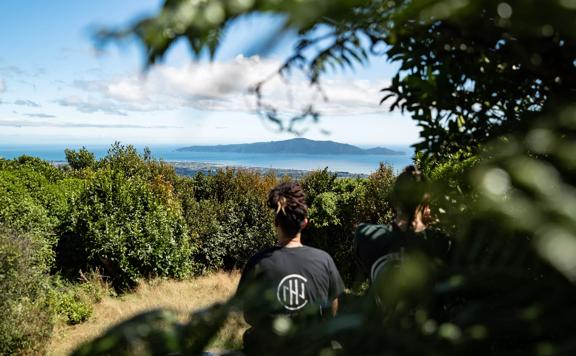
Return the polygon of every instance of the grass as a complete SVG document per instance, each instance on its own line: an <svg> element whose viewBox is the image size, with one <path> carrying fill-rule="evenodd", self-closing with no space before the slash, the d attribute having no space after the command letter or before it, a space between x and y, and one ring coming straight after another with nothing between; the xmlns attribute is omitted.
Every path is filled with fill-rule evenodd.
<svg viewBox="0 0 576 356"><path fill-rule="evenodd" d="M48 349L48 355L65 355L69 353L82 343L94 338L113 325L143 311L159 308L169 308L177 311L184 322L190 311L208 306L213 303L226 300L234 293L240 276L239 272L228 273L220 272L185 281L164 280L154 280L142 283L135 292L118 297L104 297L94 308L93 314L88 321L81 324L72 326L61 323L57 325ZM210 348L219 349L237 348L241 346L241 336L247 326L239 315L232 315Z"/></svg>

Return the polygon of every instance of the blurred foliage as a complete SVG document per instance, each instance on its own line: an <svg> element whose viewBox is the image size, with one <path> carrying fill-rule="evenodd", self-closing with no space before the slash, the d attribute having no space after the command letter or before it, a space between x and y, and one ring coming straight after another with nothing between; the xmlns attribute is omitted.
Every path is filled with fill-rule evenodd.
<svg viewBox="0 0 576 356"><path fill-rule="evenodd" d="M175 312L170 310L155 310L146 312L123 322L112 328L103 335L92 342L80 346L72 355L78 356L99 355L167 355L171 354L192 355L199 355L225 321L230 309L229 305L216 305L190 314L190 321L184 324L180 323Z"/></svg>

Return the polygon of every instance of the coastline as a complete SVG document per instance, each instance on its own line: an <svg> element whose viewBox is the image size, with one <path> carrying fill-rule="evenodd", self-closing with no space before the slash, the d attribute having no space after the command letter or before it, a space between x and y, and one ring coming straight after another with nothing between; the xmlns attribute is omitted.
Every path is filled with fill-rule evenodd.
<svg viewBox="0 0 576 356"><path fill-rule="evenodd" d="M206 162L194 162L172 161L164 161L175 168L177 174L183 176L193 176L199 173L210 175L215 174L217 170L222 169L248 170L255 171L263 175L273 172L277 177L285 176L289 176L292 178L300 178L311 172L311 170L285 169L260 167L244 166L218 164ZM365 178L369 176L366 174L359 174L341 171L334 172L338 178Z"/></svg>
<svg viewBox="0 0 576 356"><path fill-rule="evenodd" d="M277 177L288 176L292 178L300 178L313 171L311 170L286 169L278 168L274 168L247 166L235 165L229 165L207 162L179 161L162 161L172 166L173 166L177 174L181 176L191 177L199 173L207 175L214 175L219 169L249 170L258 172L263 175L273 172ZM335 173L338 178L365 178L369 176L368 174L360 173L353 173L342 171L332 171L330 172ZM67 165L67 161L48 161L55 166L62 166Z"/></svg>

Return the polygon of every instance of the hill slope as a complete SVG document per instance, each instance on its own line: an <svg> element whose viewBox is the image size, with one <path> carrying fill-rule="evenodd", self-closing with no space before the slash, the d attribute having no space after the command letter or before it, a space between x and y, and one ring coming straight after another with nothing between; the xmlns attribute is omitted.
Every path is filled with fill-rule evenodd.
<svg viewBox="0 0 576 356"><path fill-rule="evenodd" d="M365 150L353 145L334 142L332 141L316 141L303 138L297 138L283 141L262 142L246 144L217 145L211 146L191 146L178 149L178 151L205 152L220 152L243 153L261 153L266 154L275 153L298 154L338 154L361 155L371 154L384 155L403 155L403 152L396 151L381 147L374 148Z"/></svg>

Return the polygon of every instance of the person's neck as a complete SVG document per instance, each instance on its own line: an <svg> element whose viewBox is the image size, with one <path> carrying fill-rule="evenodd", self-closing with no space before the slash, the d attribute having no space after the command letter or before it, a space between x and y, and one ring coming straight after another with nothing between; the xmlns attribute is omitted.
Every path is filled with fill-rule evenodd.
<svg viewBox="0 0 576 356"><path fill-rule="evenodd" d="M280 247L291 248L299 247L303 246L301 242L301 235L299 232L297 235L290 237L286 237L279 235L278 238L278 244Z"/></svg>

